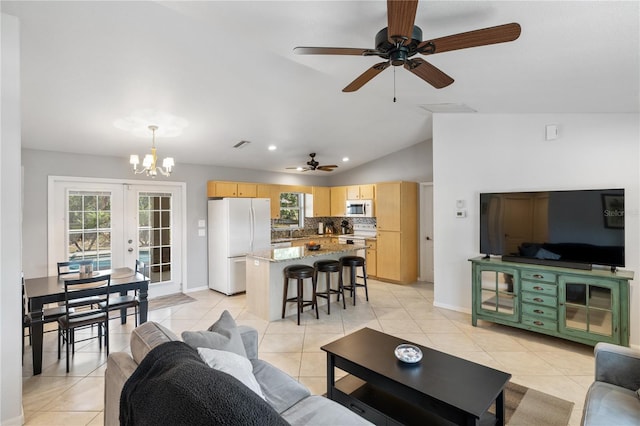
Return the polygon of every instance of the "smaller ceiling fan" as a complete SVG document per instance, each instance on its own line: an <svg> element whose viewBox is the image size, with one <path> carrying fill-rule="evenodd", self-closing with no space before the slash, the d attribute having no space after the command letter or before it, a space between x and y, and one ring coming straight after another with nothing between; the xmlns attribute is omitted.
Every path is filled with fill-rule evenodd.
<svg viewBox="0 0 640 426"><path fill-rule="evenodd" d="M311 159L306 163L308 167L300 167L302 166L294 167L289 167L286 169L295 169L302 172L319 170L322 171L330 172L334 169L338 167L337 165L320 165L315 159L316 153L309 153Z"/></svg>

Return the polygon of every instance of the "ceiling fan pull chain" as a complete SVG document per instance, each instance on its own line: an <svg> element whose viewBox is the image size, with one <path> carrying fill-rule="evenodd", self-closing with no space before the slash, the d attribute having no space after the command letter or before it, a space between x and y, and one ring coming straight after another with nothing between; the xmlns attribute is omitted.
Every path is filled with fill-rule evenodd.
<svg viewBox="0 0 640 426"><path fill-rule="evenodd" d="M393 80L394 94L393 101L395 104L396 100L396 75L395 66L393 69Z"/></svg>

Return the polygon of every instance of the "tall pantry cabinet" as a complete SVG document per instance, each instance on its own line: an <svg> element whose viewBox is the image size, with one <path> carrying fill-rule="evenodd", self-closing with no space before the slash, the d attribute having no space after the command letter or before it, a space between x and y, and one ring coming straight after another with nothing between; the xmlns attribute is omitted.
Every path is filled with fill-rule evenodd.
<svg viewBox="0 0 640 426"><path fill-rule="evenodd" d="M417 280L418 270L418 184L414 182L403 182L385 182L376 184L377 249L377 277L384 280L401 283L410 283Z"/></svg>

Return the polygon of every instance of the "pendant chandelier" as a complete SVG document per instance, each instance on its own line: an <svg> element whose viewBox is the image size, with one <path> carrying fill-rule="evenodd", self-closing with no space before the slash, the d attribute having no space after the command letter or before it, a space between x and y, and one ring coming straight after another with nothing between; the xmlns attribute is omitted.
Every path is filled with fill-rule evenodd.
<svg viewBox="0 0 640 426"><path fill-rule="evenodd" d="M146 155L143 160L141 169L138 169L139 160L139 156L135 154L130 156L130 164L133 165L133 170L135 174L140 174L144 173L148 176L155 177L159 173L165 176L170 176L170 175L175 164L173 157L167 157L162 160L162 168L156 165L157 160L155 144L155 132L159 127L155 125L149 125L148 127L152 132L152 144L151 153Z"/></svg>

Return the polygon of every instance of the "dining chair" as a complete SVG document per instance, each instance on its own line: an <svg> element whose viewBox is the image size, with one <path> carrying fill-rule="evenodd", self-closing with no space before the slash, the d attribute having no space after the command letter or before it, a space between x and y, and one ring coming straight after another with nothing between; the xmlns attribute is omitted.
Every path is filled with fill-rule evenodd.
<svg viewBox="0 0 640 426"><path fill-rule="evenodd" d="M89 259L80 259L78 260L74 260L61 262L57 262L58 278L68 276L74 274L79 274L80 268L87 265L93 265L93 260ZM90 303L94 308L105 299L103 297L95 296L85 298L77 299L74 303L78 306L82 306L86 305ZM59 305L61 306L64 304L60 301Z"/></svg>
<svg viewBox="0 0 640 426"><path fill-rule="evenodd" d="M67 312L62 316L58 318L58 359L60 359L61 351L61 342L66 341L66 372L69 372L70 347L72 355L75 351L75 331L78 327L82 327L90 325L98 325L97 337L99 340L99 347L102 348L102 337L104 332L106 352L107 356L109 353L109 331L108 322L109 298L108 296L111 283L111 275L103 275L69 280L64 280L65 307L67 308ZM106 304L105 309L93 309L90 302L86 303L83 309L77 309L73 312L69 312L72 306L78 308L77 300L86 299L74 297L76 291L91 288L101 288L100 296L103 296ZM91 336L77 341L78 342L96 338L96 336Z"/></svg>
<svg viewBox="0 0 640 426"><path fill-rule="evenodd" d="M75 274L79 272L81 266L93 265L93 260L89 259L80 259L76 260L73 260L61 262L57 262L57 266L58 276L59 277L66 275Z"/></svg>
<svg viewBox="0 0 640 426"><path fill-rule="evenodd" d="M111 311L133 308L134 310L134 316L135 326L138 327L138 309L140 303L138 293L136 290L132 295L127 294L125 295L110 296L107 309L107 302L103 301L98 304L101 309ZM139 260L136 260L135 273L141 272L146 278L146 265Z"/></svg>

